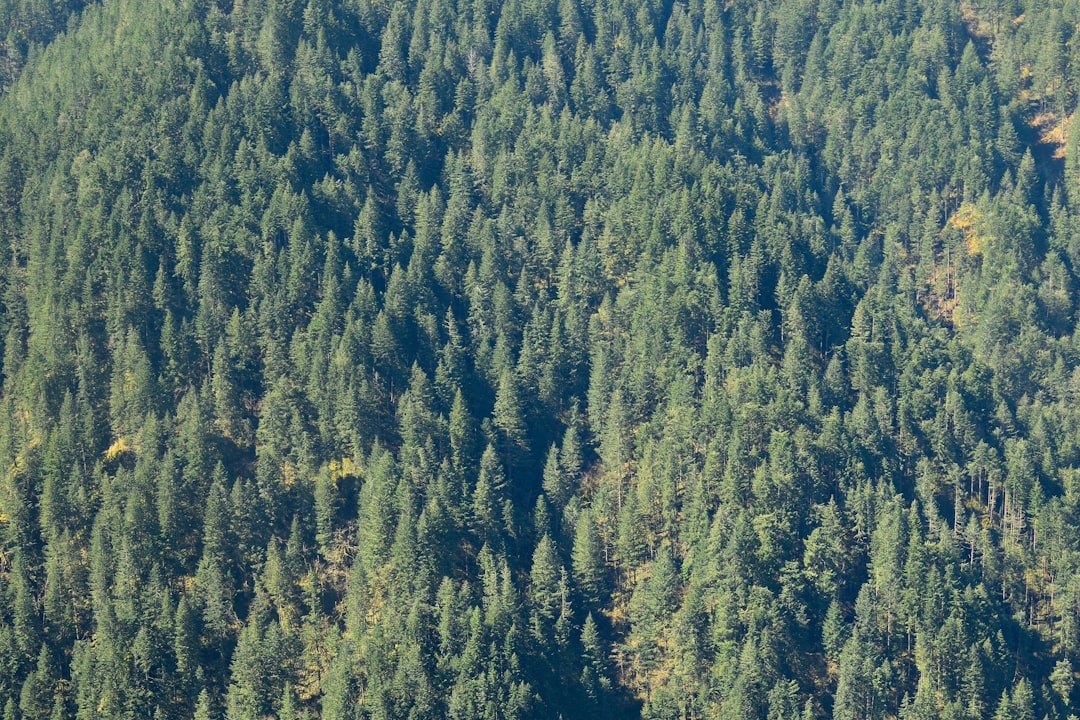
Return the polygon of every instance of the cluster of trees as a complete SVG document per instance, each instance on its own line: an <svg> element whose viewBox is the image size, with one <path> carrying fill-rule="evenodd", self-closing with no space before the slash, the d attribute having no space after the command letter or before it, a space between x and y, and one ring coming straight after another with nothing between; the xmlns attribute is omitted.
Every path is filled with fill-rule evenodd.
<svg viewBox="0 0 1080 720"><path fill-rule="evenodd" d="M1080 307L1080 130L1070 133L1080 80L1080 2L908 0L415 0L115 0L99 3L0 0L0 399L0 712L3 718L605 718L1067 719L1080 702Z"/></svg>

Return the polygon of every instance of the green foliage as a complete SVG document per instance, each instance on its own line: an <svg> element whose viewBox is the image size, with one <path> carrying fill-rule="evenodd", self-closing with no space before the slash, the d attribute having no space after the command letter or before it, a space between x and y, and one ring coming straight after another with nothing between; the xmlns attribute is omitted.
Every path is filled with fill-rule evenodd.
<svg viewBox="0 0 1080 720"><path fill-rule="evenodd" d="M1080 3L992 2L443 2L52 2L0 0L0 703L5 717L356 718L434 717L1065 718L1079 705L1073 674L1080 648L1080 355L1076 338L1080 257L1077 211Z"/></svg>

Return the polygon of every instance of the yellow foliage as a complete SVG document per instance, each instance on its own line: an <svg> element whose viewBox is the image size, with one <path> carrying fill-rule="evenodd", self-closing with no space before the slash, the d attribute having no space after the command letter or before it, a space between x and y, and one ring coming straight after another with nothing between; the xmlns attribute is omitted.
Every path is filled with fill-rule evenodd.
<svg viewBox="0 0 1080 720"><path fill-rule="evenodd" d="M359 477L361 474L360 470L351 457L345 457L340 460L331 460L328 465L331 479L335 482L345 477Z"/></svg>
<svg viewBox="0 0 1080 720"><path fill-rule="evenodd" d="M1059 160L1065 158L1065 149L1068 142L1073 119L1073 115L1063 118L1052 112L1044 112L1036 115L1028 124L1035 129L1039 136L1038 144L1050 146L1052 157Z"/></svg>
<svg viewBox="0 0 1080 720"><path fill-rule="evenodd" d="M978 231L983 222L983 216L972 203L963 203L949 219L948 224L962 232L965 237L967 251L969 255L983 255L987 238Z"/></svg>
<svg viewBox="0 0 1080 720"><path fill-rule="evenodd" d="M133 451L125 437L120 437L104 452L104 458L106 462L112 462L116 460L124 454Z"/></svg>
<svg viewBox="0 0 1080 720"><path fill-rule="evenodd" d="M9 476L16 476L25 470L25 456L39 445L41 441L39 436L35 435L29 439L23 452L16 455L9 470Z"/></svg>
<svg viewBox="0 0 1080 720"><path fill-rule="evenodd" d="M386 602L382 587L377 584L373 588L371 600L364 619L369 626L377 626L381 620L382 612Z"/></svg>

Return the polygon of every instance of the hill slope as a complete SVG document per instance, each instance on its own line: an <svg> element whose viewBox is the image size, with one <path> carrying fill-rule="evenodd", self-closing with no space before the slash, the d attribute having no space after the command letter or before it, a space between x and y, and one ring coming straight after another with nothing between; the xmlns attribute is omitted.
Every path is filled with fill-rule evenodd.
<svg viewBox="0 0 1080 720"><path fill-rule="evenodd" d="M1072 121L1080 85L1079 2L958 5L944 0L637 3L625 0L352 2L115 0L88 5L0 7L0 234L0 338L0 702L5 718L424 718L428 717L1063 718L1080 703L1080 409L1078 157Z"/></svg>

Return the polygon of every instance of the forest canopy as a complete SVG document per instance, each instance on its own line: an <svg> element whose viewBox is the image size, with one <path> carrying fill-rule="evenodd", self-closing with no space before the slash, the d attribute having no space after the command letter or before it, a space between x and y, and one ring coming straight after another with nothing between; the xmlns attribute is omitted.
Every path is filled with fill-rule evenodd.
<svg viewBox="0 0 1080 720"><path fill-rule="evenodd" d="M0 0L0 710L3 720L129 719L713 718L787 720L1075 720L1080 698L1080 126L1080 3L1076 0L60 0Z"/></svg>

